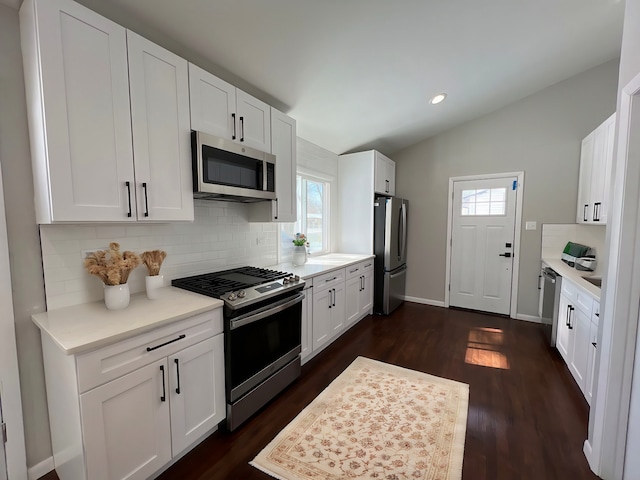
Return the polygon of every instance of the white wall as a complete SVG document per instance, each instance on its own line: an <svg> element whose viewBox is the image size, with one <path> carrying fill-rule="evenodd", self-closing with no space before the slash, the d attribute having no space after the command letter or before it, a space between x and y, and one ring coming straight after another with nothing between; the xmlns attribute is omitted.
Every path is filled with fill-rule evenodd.
<svg viewBox="0 0 640 480"><path fill-rule="evenodd" d="M43 278L38 230L35 220L34 197L26 113L26 105L20 45L18 12L0 4L0 161L2 169L13 295L13 311L17 341L27 461L27 465L31 466L51 457L51 449L39 329L31 321L31 315L45 310Z"/></svg>
<svg viewBox="0 0 640 480"><path fill-rule="evenodd" d="M264 266L277 264L277 225L268 223L251 223L247 222L248 208L245 204L200 200L196 200L194 223L107 225L80 225L44 225L40 226L46 297L48 310L103 299L102 283L98 278L87 273L83 266L83 252L107 248L109 243L113 241L120 243L121 251L129 250L140 253L146 250L162 249L168 253L161 269L165 284L170 285L170 279L245 265ZM144 291L144 278L147 269L142 265L132 272L128 282L132 293Z"/></svg>
<svg viewBox="0 0 640 480"><path fill-rule="evenodd" d="M448 178L456 176L521 171L525 171L523 217L517 314L536 315L538 302L537 284L541 246L540 224L545 223L575 223L580 145L581 139L614 112L617 88L618 60L604 64L552 86L490 114L452 129L392 155L396 163L396 192L410 201L408 240L408 256L411 260L407 276L407 295L433 302L444 302L445 291ZM525 221L537 220L538 230L530 231L524 229Z"/></svg>

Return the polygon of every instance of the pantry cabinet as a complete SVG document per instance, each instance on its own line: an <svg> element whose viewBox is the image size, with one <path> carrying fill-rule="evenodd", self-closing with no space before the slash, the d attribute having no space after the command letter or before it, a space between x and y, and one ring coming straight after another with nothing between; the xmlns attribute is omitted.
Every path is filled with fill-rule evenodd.
<svg viewBox="0 0 640 480"><path fill-rule="evenodd" d="M70 0L25 0L20 10L21 39L25 76L37 223L80 222L193 220L189 133L187 65L186 61L126 30L113 22Z"/></svg>
<svg viewBox="0 0 640 480"><path fill-rule="evenodd" d="M388 196L395 195L395 163L376 150L348 154L338 156L338 195L339 227L337 231L337 250L345 253L362 254L373 254L374 202L376 195L380 194Z"/></svg>
<svg viewBox="0 0 640 480"><path fill-rule="evenodd" d="M215 430L225 416L224 349L221 308L218 308L85 353L66 355L47 334L42 339L53 449L57 475L61 480L140 479L150 478L174 458Z"/></svg>
<svg viewBox="0 0 640 480"><path fill-rule="evenodd" d="M615 113L584 138L581 144L580 170L579 177L577 222L589 224L606 224L607 220L609 191L610 191L611 171L613 159L616 114Z"/></svg>
<svg viewBox="0 0 640 480"><path fill-rule="evenodd" d="M266 152L271 152L271 111L269 105L246 93L221 79L193 64L189 64L189 79L191 99L191 129L218 136Z"/></svg>
<svg viewBox="0 0 640 480"><path fill-rule="evenodd" d="M325 347L337 336L345 329L345 269L340 269L315 277L313 282L314 286L313 299L313 354L321 350Z"/></svg>
<svg viewBox="0 0 640 480"><path fill-rule="evenodd" d="M275 184L276 200L269 202L260 202L252 203L249 207L249 221L256 222L296 222L297 216L296 170L297 164L296 144L297 138L296 123L294 119L271 107L271 152L276 158L276 180Z"/></svg>

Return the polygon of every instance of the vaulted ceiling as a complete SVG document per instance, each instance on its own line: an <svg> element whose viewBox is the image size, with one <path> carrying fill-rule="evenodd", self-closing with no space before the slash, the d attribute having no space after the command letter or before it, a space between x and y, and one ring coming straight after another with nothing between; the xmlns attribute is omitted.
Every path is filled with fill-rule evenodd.
<svg viewBox="0 0 640 480"><path fill-rule="evenodd" d="M254 87L263 100L277 100L277 106L298 120L298 135L336 153L374 147L388 154L452 127L490 112L576 74L619 56L625 2L616 0L354 0L80 0L84 5L128 18L178 42L200 58L204 58ZM449 97L440 105L429 105L430 97L444 91ZM0 0L16 8L20 0Z"/></svg>

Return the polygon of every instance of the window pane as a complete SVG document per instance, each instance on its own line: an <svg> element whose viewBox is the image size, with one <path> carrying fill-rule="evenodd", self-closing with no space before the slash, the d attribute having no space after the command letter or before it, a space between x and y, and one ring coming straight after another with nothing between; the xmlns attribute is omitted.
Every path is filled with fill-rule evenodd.
<svg viewBox="0 0 640 480"><path fill-rule="evenodd" d="M491 202L491 208L490 215L504 215L505 213L505 203L503 202Z"/></svg>
<svg viewBox="0 0 640 480"><path fill-rule="evenodd" d="M476 215L489 215L490 213L490 203L488 202L478 202L476 205Z"/></svg>
<svg viewBox="0 0 640 480"><path fill-rule="evenodd" d="M462 193L462 202L474 202L475 200L476 190L463 190Z"/></svg>
<svg viewBox="0 0 640 480"><path fill-rule="evenodd" d="M471 216L475 215L475 203L463 203L462 206L461 215L464 216Z"/></svg>
<svg viewBox="0 0 640 480"><path fill-rule="evenodd" d="M494 202L504 202L506 197L506 188L494 188L492 189L491 190L491 201Z"/></svg>
<svg viewBox="0 0 640 480"><path fill-rule="evenodd" d="M308 180L307 183L307 229L306 234L312 251L324 250L323 241L323 210L324 188L324 184L319 182Z"/></svg>
<svg viewBox="0 0 640 480"><path fill-rule="evenodd" d="M475 201L478 202L489 202L490 200L490 190L488 189L484 189L482 190L477 190L476 193Z"/></svg>

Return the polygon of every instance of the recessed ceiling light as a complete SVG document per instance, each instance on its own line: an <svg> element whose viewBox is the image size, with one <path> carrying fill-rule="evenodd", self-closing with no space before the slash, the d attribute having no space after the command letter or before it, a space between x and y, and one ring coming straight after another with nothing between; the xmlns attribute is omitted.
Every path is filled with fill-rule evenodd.
<svg viewBox="0 0 640 480"><path fill-rule="evenodd" d="M447 95L446 93L440 93L431 98L430 103L434 105L440 103L446 99Z"/></svg>

